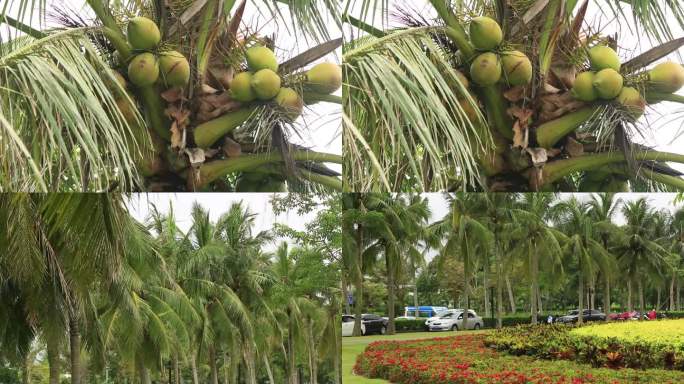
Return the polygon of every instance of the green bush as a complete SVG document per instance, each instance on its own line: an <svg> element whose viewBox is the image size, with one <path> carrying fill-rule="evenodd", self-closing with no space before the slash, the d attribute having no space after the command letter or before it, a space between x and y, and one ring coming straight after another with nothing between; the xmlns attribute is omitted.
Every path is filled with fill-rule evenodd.
<svg viewBox="0 0 684 384"><path fill-rule="evenodd" d="M425 325L426 318L418 319L413 320L409 319L401 319L395 320L395 328L396 332L407 332L426 331L427 329Z"/></svg>
<svg viewBox="0 0 684 384"><path fill-rule="evenodd" d="M679 319L684 318L684 311L666 311L664 312L663 312L666 318L671 319Z"/></svg>

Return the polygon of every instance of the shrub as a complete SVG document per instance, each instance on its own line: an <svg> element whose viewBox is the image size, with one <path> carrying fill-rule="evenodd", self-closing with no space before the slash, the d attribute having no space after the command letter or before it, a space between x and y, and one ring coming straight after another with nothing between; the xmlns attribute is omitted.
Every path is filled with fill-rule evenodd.
<svg viewBox="0 0 684 384"><path fill-rule="evenodd" d="M427 330L425 324L426 318L420 319L401 319L395 320L395 328L396 332L410 332L423 331Z"/></svg>

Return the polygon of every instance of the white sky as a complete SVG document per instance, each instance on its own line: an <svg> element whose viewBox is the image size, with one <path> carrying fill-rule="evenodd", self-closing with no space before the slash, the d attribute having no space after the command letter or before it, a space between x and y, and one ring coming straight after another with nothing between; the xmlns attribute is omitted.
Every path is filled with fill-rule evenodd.
<svg viewBox="0 0 684 384"><path fill-rule="evenodd" d="M662 102L650 108L640 122L645 125L645 129L641 129L645 137L635 137L636 142L653 147L658 150L679 153L683 153L684 141L684 105L676 103ZM620 39L618 53L624 62L653 47L658 44L649 41L646 37L632 26L632 30L623 22L610 19L601 10L598 4L605 6L605 1L592 0L589 6L585 23L595 28L602 27L601 33L605 35L614 35L617 31ZM429 20L436 17L436 13L430 3L425 0L387 0L391 12L396 12L397 7L410 10L414 10L422 16ZM672 14L667 14L668 20L675 38L684 37L684 32L678 25ZM678 50L666 58L682 63L683 47ZM389 26L400 26L390 12ZM631 10L629 4L624 4L623 7L626 15L631 18ZM684 171L684 164L671 163L674 168ZM382 20L376 12L377 17L374 25L378 26L382 25ZM359 10L360 0L354 0L354 10ZM663 4L665 0L652 0ZM684 95L684 88L677 93ZM367 14L371 15L373 11L371 9ZM357 15L353 10L350 14ZM359 32L354 28L355 35Z"/></svg>
<svg viewBox="0 0 684 384"><path fill-rule="evenodd" d="M302 137L295 135L291 138L292 142L310 147L314 150L342 155L341 128L341 105L328 103L319 103L310 107L305 110L304 117L298 120L299 133ZM266 0L249 0L246 7L243 21L246 25L259 26L259 30L262 35L269 36L275 32L276 38L276 48L275 52L281 62L286 60L315 46L316 42L305 40L301 34L293 35L291 25L287 25L278 19L276 23L270 18L270 14L265 6ZM65 5L74 10L82 10L90 17L95 16L83 0L44 0L53 7ZM333 20L328 20L330 39L341 38L341 32ZM341 48L335 53L329 55L318 61L325 61L340 62ZM7 26L3 23L0 27L0 37L7 38ZM278 4L286 20L289 20L289 13L286 6ZM341 164L327 164L332 169L341 172ZM21 0L10 0L13 4L12 9L16 9ZM0 8L4 6L5 0L0 0ZM33 24L34 27L38 27L37 17ZM341 96L341 90L336 93ZM14 15L10 10L9 15Z"/></svg>
<svg viewBox="0 0 684 384"><path fill-rule="evenodd" d="M308 214L300 216L295 212L289 212L276 216L273 211L270 201L274 194L268 193L138 193L132 195L128 202L128 206L132 216L143 223L151 211L150 205L154 204L161 213L168 213L170 204L172 204L178 227L184 232L188 231L192 225L191 214L192 205L197 202L210 212L210 218L215 222L223 213L227 212L232 203L242 201L247 205L252 213L258 214L255 220L255 232L271 229L275 223L285 224L297 230L305 230L305 224L313 220L319 208Z"/></svg>

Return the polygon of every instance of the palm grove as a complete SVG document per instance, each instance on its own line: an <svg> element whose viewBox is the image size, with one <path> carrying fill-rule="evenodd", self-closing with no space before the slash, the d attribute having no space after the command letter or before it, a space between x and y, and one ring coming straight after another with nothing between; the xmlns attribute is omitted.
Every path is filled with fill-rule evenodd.
<svg viewBox="0 0 684 384"><path fill-rule="evenodd" d="M344 255L342 266L343 285L355 300L344 309L350 313L377 312L389 316L388 332L395 332L394 317L408 305L440 305L477 310L479 314L496 319L496 326L501 327L504 316L522 316L537 324L542 313L560 313L568 309L639 310L643 312L652 309L675 311L682 309L682 282L684 275L684 208L680 207L675 211L654 208L646 198L631 199L626 195L604 194L560 195L548 193L522 194L444 194L450 209L441 217L432 218L426 195L359 194L345 194L343 215Z"/></svg>
<svg viewBox="0 0 684 384"><path fill-rule="evenodd" d="M0 372L4 383L75 383L291 383L339 383L339 350L335 318L338 314L336 261L341 233L330 225L330 217L340 214L335 198L318 201L324 204L303 233L282 225L259 233L254 231L256 216L242 203L233 203L216 221L210 219L209 212L196 202L192 208L192 225L186 233L180 230L172 209L162 215L153 205L146 223L136 222L127 211L125 197L114 195L50 195L6 194L0 196L0 234ZM307 236L324 231L327 236Z"/></svg>

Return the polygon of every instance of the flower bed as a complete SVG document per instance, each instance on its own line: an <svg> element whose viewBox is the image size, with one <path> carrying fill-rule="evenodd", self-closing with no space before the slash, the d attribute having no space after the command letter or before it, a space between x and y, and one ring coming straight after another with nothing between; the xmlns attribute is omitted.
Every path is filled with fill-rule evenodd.
<svg viewBox="0 0 684 384"><path fill-rule="evenodd" d="M556 359L573 360L597 367L646 369L657 368L680 370L684 371L684 320L671 320L652 322L632 322L609 324L597 324L579 328L573 328L564 325L520 326L501 330L490 334L485 343L490 346L513 355L527 355L545 359Z"/></svg>
<svg viewBox="0 0 684 384"><path fill-rule="evenodd" d="M615 370L604 368L595 368L569 361L557 361L539 360L530 356L514 356L499 352L486 346L485 341L486 336L481 334L473 334L417 341L393 341L372 343L357 359L354 369L355 373L372 378L382 378L398 384L514 383L566 383L570 384L593 383L630 383L641 382L680 383L684 382L684 372L657 370L642 371L630 369Z"/></svg>

